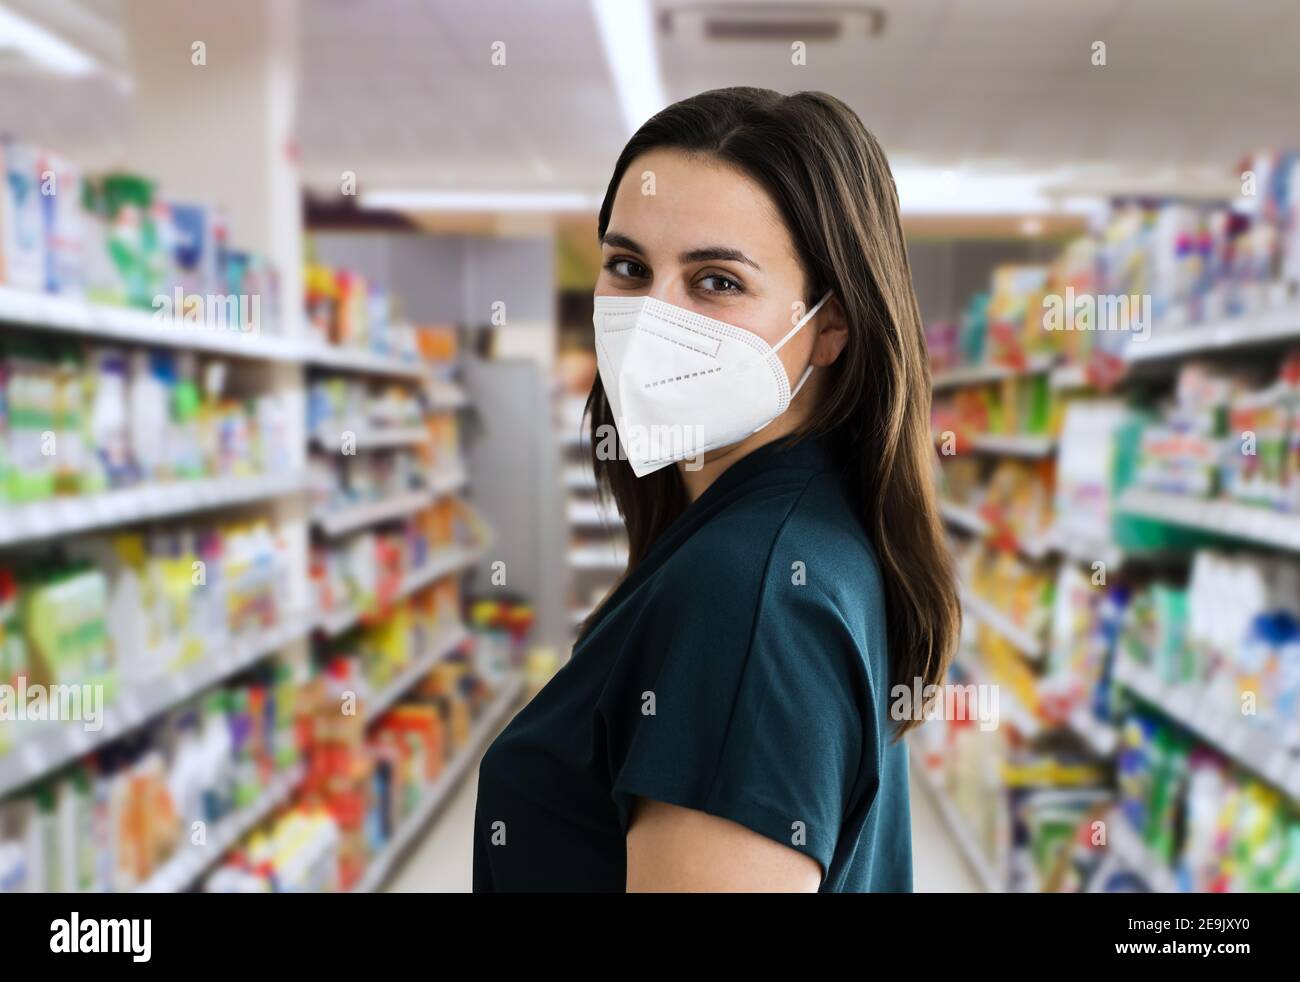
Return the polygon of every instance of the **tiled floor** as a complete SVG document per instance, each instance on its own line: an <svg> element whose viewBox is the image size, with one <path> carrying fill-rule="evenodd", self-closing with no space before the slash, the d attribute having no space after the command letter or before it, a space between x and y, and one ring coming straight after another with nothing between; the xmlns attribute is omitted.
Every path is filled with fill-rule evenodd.
<svg viewBox="0 0 1300 982"><path fill-rule="evenodd" d="M447 807L435 821L422 841L415 847L388 886L389 892L469 892L472 882L472 857L471 838L478 768L468 774ZM967 867L927 794L917 787L911 795L915 892L979 892L978 883Z"/></svg>

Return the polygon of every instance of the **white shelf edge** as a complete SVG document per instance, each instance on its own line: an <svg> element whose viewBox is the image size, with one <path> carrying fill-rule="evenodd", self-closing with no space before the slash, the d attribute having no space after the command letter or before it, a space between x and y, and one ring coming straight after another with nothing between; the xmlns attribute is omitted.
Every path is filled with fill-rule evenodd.
<svg viewBox="0 0 1300 982"><path fill-rule="evenodd" d="M1212 500L1177 494L1130 488L1120 496L1119 509L1128 514L1206 532L1249 541L1290 551L1300 552L1300 514L1293 514L1226 500Z"/></svg>
<svg viewBox="0 0 1300 982"><path fill-rule="evenodd" d="M1127 868L1144 876L1159 893L1178 893L1174 872L1154 856L1128 818L1116 809L1107 823L1108 835L1108 846Z"/></svg>
<svg viewBox="0 0 1300 982"><path fill-rule="evenodd" d="M194 350L256 360L299 363L302 357L301 344L277 335L240 332L214 326L161 324L155 321L153 313L135 308L93 303L78 299L0 286L0 323L36 332L83 335L98 340Z"/></svg>
<svg viewBox="0 0 1300 982"><path fill-rule="evenodd" d="M993 629L1011 643L1025 656L1036 661L1040 660L1046 655L1046 644L1036 639L990 602L979 596L967 586L962 585L960 595L962 604L980 621Z"/></svg>
<svg viewBox="0 0 1300 982"><path fill-rule="evenodd" d="M337 450L341 444L341 433L350 431L356 435L355 449L360 452L427 443L431 438L428 429L421 424L397 427L341 427L311 434L311 440L324 449L332 451Z"/></svg>
<svg viewBox="0 0 1300 982"><path fill-rule="evenodd" d="M1031 377L1049 372L1055 362L1055 355L1032 355L1023 369L995 363L987 363L963 367L945 371L932 376L932 390L936 391L1000 381L1010 378Z"/></svg>
<svg viewBox="0 0 1300 982"><path fill-rule="evenodd" d="M1040 458L1048 456L1055 452L1057 439L1047 436L979 434L971 437L971 447L977 452L1029 458Z"/></svg>
<svg viewBox="0 0 1300 982"><path fill-rule="evenodd" d="M1117 657L1114 669L1115 681L1134 694L1242 768L1279 790L1294 803L1300 804L1300 760L1274 766L1258 763L1257 754L1244 754L1240 748L1274 741L1276 737L1251 729L1239 719L1201 706L1203 692L1191 686L1171 686L1162 682L1148 669L1121 655Z"/></svg>
<svg viewBox="0 0 1300 982"><path fill-rule="evenodd" d="M941 515L949 524L979 536L986 534L988 530L988 523L979 515L976 510L946 498L941 498L939 503Z"/></svg>
<svg viewBox="0 0 1300 982"><path fill-rule="evenodd" d="M339 536L358 529L405 515L432 505L438 496L432 489L399 495L379 501L319 512L313 516L312 523L328 536Z"/></svg>
<svg viewBox="0 0 1300 982"><path fill-rule="evenodd" d="M430 370L428 363L379 353L363 349L356 349L313 342L308 342L301 345L301 359L310 367L366 374L381 375L418 380L428 377Z"/></svg>
<svg viewBox="0 0 1300 982"><path fill-rule="evenodd" d="M11 545L65 535L87 532L249 503L256 501L300 493L306 485L306 472L296 471L282 474L266 474L243 477L221 477L148 484L139 487L82 496L58 497L14 505L6 505L0 513L0 545Z"/></svg>
<svg viewBox="0 0 1300 982"><path fill-rule="evenodd" d="M457 786L481 751L488 737L517 702L525 684L523 678L517 671L505 682L501 692L473 725L469 738L452 759L446 763L444 771L425 792L424 796L413 812L403 820L390 840L371 861L365 873L352 890L356 893L369 893L379 891L391 875L398 861Z"/></svg>
<svg viewBox="0 0 1300 982"><path fill-rule="evenodd" d="M1172 327L1157 325L1145 341L1133 338L1125 348L1123 357L1126 363L1141 363L1215 351L1300 339L1300 306L1285 306L1258 315L1227 318L1204 324Z"/></svg>

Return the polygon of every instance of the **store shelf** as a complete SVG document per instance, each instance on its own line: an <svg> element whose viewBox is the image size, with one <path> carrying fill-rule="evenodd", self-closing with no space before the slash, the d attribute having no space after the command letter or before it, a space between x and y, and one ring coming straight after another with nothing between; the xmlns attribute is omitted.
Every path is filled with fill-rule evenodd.
<svg viewBox="0 0 1300 982"><path fill-rule="evenodd" d="M990 681L981 667L974 664L968 658L958 658L955 664L959 672L972 684L995 687L998 693L998 715L1025 737L1031 739L1043 732L1044 724L1018 697L1011 686Z"/></svg>
<svg viewBox="0 0 1300 982"><path fill-rule="evenodd" d="M1209 704L1203 687L1190 685L1171 685L1163 682L1150 670L1125 657L1117 657L1114 670L1116 681L1150 705L1244 768L1272 784L1295 802L1300 804L1300 757L1289 755L1279 747L1277 737L1259 727L1252 726L1241 716L1225 712L1222 706Z"/></svg>
<svg viewBox="0 0 1300 982"><path fill-rule="evenodd" d="M565 469L564 479L566 488L570 490L594 492L597 488L597 481L589 466L585 464L578 466L570 466Z"/></svg>
<svg viewBox="0 0 1300 982"><path fill-rule="evenodd" d="M1126 554L1114 543L1109 541L1095 530L1077 530L1058 525L1052 529L1050 536L1053 548L1071 560L1090 565L1096 562L1101 562L1108 568L1118 568L1126 561Z"/></svg>
<svg viewBox="0 0 1300 982"><path fill-rule="evenodd" d="M1243 349L1275 343L1284 343L1300 340L1300 306L1287 306L1258 316L1229 318L1197 326L1155 328L1145 341L1134 337L1125 349L1124 360L1130 363L1141 363L1235 349Z"/></svg>
<svg viewBox="0 0 1300 982"><path fill-rule="evenodd" d="M304 614L265 631L232 641L226 649L133 691L124 692L112 703L105 707L101 729L90 733L81 724L58 721L35 722L10 751L0 757L0 797L115 740L149 720L188 701L224 679L239 672L309 633L314 619Z"/></svg>
<svg viewBox="0 0 1300 982"><path fill-rule="evenodd" d="M1027 377L1043 374L1050 371L1056 356L1048 355L1039 355L1027 359L1026 365L1019 367L991 363L969 366L937 373L932 378L932 390L937 391L952 388L989 383L1017 377Z"/></svg>
<svg viewBox="0 0 1300 982"><path fill-rule="evenodd" d="M419 380L429 377L430 365L420 360L393 355L387 355L364 349L317 343L307 343L302 346L302 358L309 366L341 371Z"/></svg>
<svg viewBox="0 0 1300 982"><path fill-rule="evenodd" d="M469 398L463 388L452 383L442 382L430 383L428 391L431 409L435 412L447 412L460 409L469 405Z"/></svg>
<svg viewBox="0 0 1300 982"><path fill-rule="evenodd" d="M352 892L367 893L379 891L391 875L394 868L437 811L442 807L468 771L478 759L484 746L518 702L524 683L522 676L515 674L504 684L500 693L474 724L468 740L445 766L444 771L425 793L424 798L412 813L403 820L393 837L372 860L362 879Z"/></svg>
<svg viewBox="0 0 1300 982"><path fill-rule="evenodd" d="M392 681L371 698L364 708L369 721L376 720L401 699L417 683L442 661L459 648L469 635L463 625L457 624L430 643L426 651L410 661Z"/></svg>
<svg viewBox="0 0 1300 982"><path fill-rule="evenodd" d="M1246 540L1280 549L1300 552L1300 515L1278 512L1265 508L1219 500L1210 500L1183 495L1130 488L1121 495L1119 509L1126 513L1208 533Z"/></svg>
<svg viewBox="0 0 1300 982"><path fill-rule="evenodd" d="M323 448L330 451L338 451L341 447L342 434L350 432L355 436L355 450L366 451L421 444L428 442L430 434L427 428L421 425L398 427L370 427L366 426L348 427L315 432L312 439Z"/></svg>
<svg viewBox="0 0 1300 982"><path fill-rule="evenodd" d="M1116 728L1099 720L1082 705L1075 707L1067 719L1068 725L1098 757L1109 758L1118 748L1119 736Z"/></svg>
<svg viewBox="0 0 1300 982"><path fill-rule="evenodd" d="M1055 452L1056 442L1055 438L1044 436L979 434L971 438L971 447L978 452L1028 458L1043 458Z"/></svg>
<svg viewBox="0 0 1300 982"><path fill-rule="evenodd" d="M407 574L400 589L392 599L399 600L448 575L469 567L482 555L482 547L451 547L438 550L423 566ZM316 626L329 636L337 636L356 625L372 612L349 608L342 610L322 613Z"/></svg>
<svg viewBox="0 0 1300 982"><path fill-rule="evenodd" d="M1126 868L1141 875L1153 888L1156 892L1167 893L1179 892L1175 875L1169 866L1161 862L1150 850L1126 816L1115 810L1106 823L1108 845Z"/></svg>
<svg viewBox="0 0 1300 982"><path fill-rule="evenodd" d="M201 844L193 844L187 832L180 838L183 843L178 852L135 892L146 893L170 893L183 891L194 884L232 848L279 807L287 803L303 779L306 770L298 764L285 773L274 777L253 804L226 817L209 829L207 841Z"/></svg>
<svg viewBox="0 0 1300 982"><path fill-rule="evenodd" d="M302 358L301 346L286 339L259 332L242 332L222 326L171 324L157 321L152 311L90 303L72 298L47 295L13 288L0 287L0 323L42 333L88 335L97 340L186 349L258 360L297 362Z"/></svg>
<svg viewBox="0 0 1300 982"><path fill-rule="evenodd" d="M304 489L306 478L302 471L244 477L225 477L144 485L140 487L75 497L62 497L15 505L6 505L0 513L0 546L35 541L244 504L260 500L296 494Z"/></svg>
<svg viewBox="0 0 1300 982"><path fill-rule="evenodd" d="M991 893L1001 893L1007 890L996 869L970 831L966 821L937 780L924 765L917 762L911 770L917 776L919 782L926 791L972 872L985 891Z"/></svg>
<svg viewBox="0 0 1300 982"><path fill-rule="evenodd" d="M576 526L607 528L622 528L623 524L618 514L594 501L569 501L566 512L569 523Z"/></svg>
<svg viewBox="0 0 1300 982"><path fill-rule="evenodd" d="M1025 656L1036 661L1042 659L1046 653L1046 644L1018 625L1008 616L968 587L962 586L960 596L964 609L1009 641Z"/></svg>
<svg viewBox="0 0 1300 982"><path fill-rule="evenodd" d="M979 514L977 510L957 503L947 499L940 499L940 513L948 524L979 536L985 535L988 530L988 524Z"/></svg>
<svg viewBox="0 0 1300 982"><path fill-rule="evenodd" d="M1080 363L1076 362L1070 364L1060 365L1052 369L1049 379L1050 388L1060 391L1076 390L1092 387L1085 366Z"/></svg>
<svg viewBox="0 0 1300 982"><path fill-rule="evenodd" d="M430 488L434 495L438 497L450 494L463 488L468 484L468 474L461 465L453 468L446 468L434 474L430 482Z"/></svg>
<svg viewBox="0 0 1300 982"><path fill-rule="evenodd" d="M573 568L583 570L601 570L620 571L627 565L628 554L625 548L617 548L609 546L585 546L571 549L568 554L570 564Z"/></svg>
<svg viewBox="0 0 1300 982"><path fill-rule="evenodd" d="M366 503L319 513L313 516L313 524L328 536L343 535L364 527L403 516L431 505L435 499L435 494L429 490L394 496L380 501Z"/></svg>

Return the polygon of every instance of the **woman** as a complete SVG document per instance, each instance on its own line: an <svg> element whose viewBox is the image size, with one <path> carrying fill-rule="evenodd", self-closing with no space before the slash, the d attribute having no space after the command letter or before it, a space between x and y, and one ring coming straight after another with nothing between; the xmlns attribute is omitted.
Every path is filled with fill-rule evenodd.
<svg viewBox="0 0 1300 982"><path fill-rule="evenodd" d="M584 625L570 661L492 744L481 765L475 831L475 890L713 891L910 891L911 857L905 732L920 719L891 715L891 689L939 683L959 633L959 606L932 485L928 366L891 175L882 151L851 110L829 95L733 88L704 93L666 108L635 133L617 162L598 219L605 262L594 293L599 377L588 400L595 472L625 518L631 551L625 576Z"/></svg>

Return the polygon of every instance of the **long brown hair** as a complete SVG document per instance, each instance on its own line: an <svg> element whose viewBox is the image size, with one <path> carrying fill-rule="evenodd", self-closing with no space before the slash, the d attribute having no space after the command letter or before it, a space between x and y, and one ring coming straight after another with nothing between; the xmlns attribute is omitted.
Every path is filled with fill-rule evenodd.
<svg viewBox="0 0 1300 982"><path fill-rule="evenodd" d="M830 447L882 566L892 687L940 683L959 637L961 616L952 564L940 520L934 483L935 450L930 432L930 370L899 215L895 184L885 154L854 112L838 99L816 91L787 96L766 89L739 87L709 91L673 104L652 117L632 136L618 159L599 213L598 235L605 236L619 183L632 161L649 151L668 147L730 163L759 183L774 200L794 241L805 275L809 303L831 289L844 311L851 336L829 371L822 398L800 435L821 435ZM593 469L602 488L612 495L627 526L630 571L689 503L678 470L669 466L638 480L623 457L599 452L601 435L613 433L613 415L598 377L589 396ZM920 722L920 712L899 725L898 735Z"/></svg>

